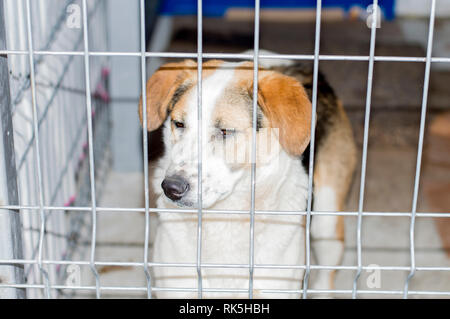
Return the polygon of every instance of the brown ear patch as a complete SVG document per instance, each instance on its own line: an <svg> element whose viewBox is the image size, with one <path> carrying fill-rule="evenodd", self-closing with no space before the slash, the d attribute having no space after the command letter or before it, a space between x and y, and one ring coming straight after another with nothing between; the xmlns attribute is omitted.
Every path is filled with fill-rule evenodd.
<svg viewBox="0 0 450 319"><path fill-rule="evenodd" d="M280 143L285 150L292 155L298 156L303 153L310 141L311 121L311 103L302 85L296 79L276 72L262 70L258 85L258 102L263 112L270 122L271 128L279 128L279 139Z"/></svg>
<svg viewBox="0 0 450 319"><path fill-rule="evenodd" d="M169 63L162 66L151 76L147 82L146 87L147 127L148 131L152 131L160 127L165 120L172 100L180 97L183 87L189 79L195 75L196 63L191 60L184 60L186 61L175 63ZM142 124L143 119L143 110L142 95L139 104L139 116Z"/></svg>

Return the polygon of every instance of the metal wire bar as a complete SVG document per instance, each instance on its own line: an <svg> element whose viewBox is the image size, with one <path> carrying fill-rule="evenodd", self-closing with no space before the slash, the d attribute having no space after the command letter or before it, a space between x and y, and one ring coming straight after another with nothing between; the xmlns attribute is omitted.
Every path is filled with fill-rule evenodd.
<svg viewBox="0 0 450 319"><path fill-rule="evenodd" d="M258 104L257 106L258 94L258 72L259 62L258 58L259 52L259 28L260 6L260 0L255 0L254 19L254 41L253 64L253 90L252 113L252 138L251 161L251 197L250 218L249 239L250 243L249 254L249 294L248 292L249 299L253 299L254 264L254 234L255 212L255 202L256 180L256 140L257 112Z"/></svg>
<svg viewBox="0 0 450 319"><path fill-rule="evenodd" d="M57 198L56 196L61 185L62 187L63 178L67 173L68 171L70 160L73 156L76 149L77 143L82 132L84 127L83 123L84 119L81 119L80 124L79 124L74 138L72 138L73 142L71 146L68 154L66 163L60 173L56 187L53 188L54 190L51 196L50 205L53 205ZM32 251L32 255L31 258L34 258L37 253L38 249L38 244ZM46 222L48 221L48 217L52 210L47 210L46 215ZM46 231L47 234L51 234L51 231L47 230ZM33 245L33 240L29 246L32 247ZM28 275L31 268L29 268L27 274ZM67 238L68 242L71 238ZM66 198L68 197L63 197ZM58 228L61 229L63 228ZM72 235L67 235L70 236Z"/></svg>
<svg viewBox="0 0 450 319"><path fill-rule="evenodd" d="M27 163L29 164L25 166L26 168L26 172L27 184L26 182L27 188L27 193L30 194L31 183L30 178L31 180L31 176L35 176L37 174L30 174L30 169L31 163ZM35 233L30 234L29 239L29 247L33 247L34 243L38 243L39 246L39 231L36 235ZM32 272L33 277L36 282L36 275L34 267L29 267L25 272L25 278L29 278L29 273ZM33 223L33 217L37 216L35 215L37 214L31 214L28 210L28 221L31 226ZM35 259L35 253L37 250L36 247L32 254L32 259ZM38 240L35 239L37 236ZM45 222L44 225L45 227Z"/></svg>
<svg viewBox="0 0 450 319"><path fill-rule="evenodd" d="M60 76L57 81L54 89L43 111L41 116L38 121L38 127L40 128L45 120L51 105L52 105L59 89L60 88L65 77L73 60L73 56L72 55L64 66ZM33 131L33 133L19 161L18 168L20 170L25 161L27 155L33 143L35 136ZM80 45L83 37L81 33L73 48L75 49ZM89 15L89 20L93 15L99 6L97 1L97 5L94 8Z"/></svg>
<svg viewBox="0 0 450 319"><path fill-rule="evenodd" d="M202 53L202 57L208 59L232 59L253 60L253 54L229 53ZM362 62L370 60L370 56L358 55L319 55L319 60L334 61L360 61ZM425 57L387 56L375 56L373 61L388 62L420 62L425 63L428 59ZM146 52L145 57L175 58L197 58L198 54L190 52ZM314 60L314 55L290 54L260 54L259 59L276 59L299 60ZM116 56L125 57L140 57L142 52L118 51L90 51L89 56L107 56L112 57ZM32 53L38 55L64 55L83 56L85 52L79 51L41 51L37 50ZM26 55L28 51L22 50L0 50L0 54L13 55ZM430 62L437 63L450 63L450 57L432 57Z"/></svg>
<svg viewBox="0 0 450 319"><path fill-rule="evenodd" d="M408 276L405 283L403 297L407 300L409 284L415 273L415 219L417 208L417 203L421 169L421 164L423 147L426 115L431 67L431 60L433 43L434 27L436 8L436 0L432 0L429 24L429 28L427 50L427 60L425 68L424 83L422 105L421 114L420 129L416 165L416 169L414 187L414 191L412 205L412 213L410 225L410 249L411 271Z"/></svg>
<svg viewBox="0 0 450 319"><path fill-rule="evenodd" d="M89 159L90 185L91 190L92 218L91 248L90 261L90 265L96 281L96 297L100 299L100 280L98 272L95 266L95 250L97 226L96 203L95 174L93 140L92 110L91 99L90 76L89 50L88 31L89 29L88 24L87 5L86 0L82 0L83 31L84 49L85 54L84 59L85 84L86 88L86 105L87 119L88 137Z"/></svg>
<svg viewBox="0 0 450 319"><path fill-rule="evenodd" d="M308 173L308 188L305 235L306 241L306 267L303 282L303 299L307 298L308 287L310 275L311 257L311 240L310 235L311 219L313 186L314 164L315 136L316 111L317 107L317 93L319 61L320 45L321 17L322 1L318 0L316 6L316 15L315 38L314 60L313 75L313 83L312 104L310 137L310 153Z"/></svg>
<svg viewBox="0 0 450 319"><path fill-rule="evenodd" d="M61 211L87 212L85 213L92 212L92 207L70 206L43 206L44 210ZM103 207L97 206L97 212L108 213L122 212L145 213L145 208L132 208L110 207ZM305 211L281 211L259 210L255 210L255 215L291 215L289 216L296 215L304 216L308 213ZM366 211L361 213L364 216L375 216L398 217L412 217L412 212L372 212ZM311 211L311 215L334 216L358 216L359 212L355 211ZM149 211L153 213L178 213L195 214L199 212L194 209L177 209L173 208L169 209L161 208L149 208ZM249 210L230 210L208 209L203 209L202 212L209 214L249 214ZM446 218L450 218L450 212L445 213L435 212L417 212L415 217L428 218L434 218L439 217ZM22 209L26 210L35 211L39 211L39 206L23 205L0 205L0 209L18 210Z"/></svg>
<svg viewBox="0 0 450 319"><path fill-rule="evenodd" d="M74 56L83 56L85 52L79 51L74 51L78 48L82 41L82 35L81 33L71 51L67 52L78 52L74 55L70 54L55 54L58 55L63 55L61 56L67 55L71 57L68 62L70 65ZM21 90L27 89L29 85L27 82L27 77L24 77L24 82L14 100L13 107L13 113L17 112L17 106L20 101L22 93ZM33 54L43 56L47 55L48 56L55 56L50 52L58 52L60 53L65 51L48 51L50 50L34 51L33 49ZM99 6L100 1L97 1L94 7L89 14L89 20L94 15L97 10ZM35 65L38 65L41 61L43 57L39 57L39 58ZM19 54L27 54L26 51L22 51L12 50L16 52L22 52ZM53 32L52 36L56 36L57 32ZM52 41L47 43L47 45L51 45ZM68 71L63 71L62 74L65 74ZM65 11L63 17L65 22ZM63 75L59 78L64 78ZM53 98L48 99L53 101ZM45 51L48 54L44 54ZM46 110L48 107L46 105Z"/></svg>
<svg viewBox="0 0 450 319"><path fill-rule="evenodd" d="M364 130L361 174L360 185L360 189L358 209L357 234L357 257L358 269L353 282L353 287L352 298L356 300L357 292L357 286L362 270L362 239L361 235L362 221L362 215L364 204L365 183L367 158L368 142L370 117L371 105L372 89L374 66L374 60L376 40L376 35L378 11L378 0L373 0L373 8L371 29L370 48L370 55L368 70L365 115Z"/></svg>
<svg viewBox="0 0 450 319"><path fill-rule="evenodd" d="M47 42L42 49L44 51L48 51L55 39L57 33L65 21L66 19L66 12L67 11L63 10L55 24L52 28ZM25 91L30 85L30 80L29 78L30 74L22 79L24 80L13 100L13 106L19 103L22 96ZM35 68L42 60L42 56L37 59L34 63ZM62 7L66 8L73 0L67 0L65 5Z"/></svg>
<svg viewBox="0 0 450 319"><path fill-rule="evenodd" d="M53 192L50 198L50 205L52 205L56 202L56 198L58 191L58 190L62 185L64 177L67 174L70 162L70 161L73 157L75 155L76 147L82 134L84 126L82 122L77 128L75 132L75 137L71 140L73 141L71 146L70 147L65 166L63 168L60 173L59 177L57 178L57 182Z"/></svg>
<svg viewBox="0 0 450 319"><path fill-rule="evenodd" d="M30 0L26 0L26 5L27 38L28 41L29 55L30 78L32 103L33 121L33 127L35 138L35 162L36 166L38 183L37 188L39 200L39 207L41 227L40 232L39 241L38 264L41 274L44 279L45 287L45 293L47 298L51 298L49 277L47 272L43 267L43 246L45 234L45 221L46 223L45 213L43 208L44 204L43 184L42 173L39 137L38 116L35 81L34 56L32 52L33 48L33 40L31 20L31 9Z"/></svg>
<svg viewBox="0 0 450 319"><path fill-rule="evenodd" d="M53 205L55 203L57 194L58 194L58 191L62 184L64 176L67 174L70 162L70 160L73 156L75 153L78 140L80 137L84 127L83 123L82 123L78 126L77 130L75 139L74 139L69 152L67 156L67 159L66 164L62 170L57 180L58 180L53 192L50 198L50 205ZM39 243L38 243L32 253L32 258L34 258L38 251ZM47 218L50 213L53 210L50 210L44 209L48 212L44 215L46 216L46 221L47 223Z"/></svg>
<svg viewBox="0 0 450 319"><path fill-rule="evenodd" d="M99 266L135 267L145 267L145 263L139 262L106 261L96 261L94 265ZM186 268L196 268L198 263L175 263L153 262L147 262L147 266L152 267L163 267ZM289 265L267 264L254 264L254 269L306 269L306 265ZM90 266L90 261L64 260L44 260L42 264L49 265L69 265ZM251 268L249 264L232 264L210 263L202 263L201 268L222 268L227 269L231 268L236 269L238 268L247 269ZM323 265L310 265L311 270L357 270L359 266L345 265L327 266ZM362 269L367 270L398 271L409 271L413 268L409 266L363 266ZM28 265L34 265L38 263L33 259L11 259L9 260L0 260L0 265L11 265L15 264ZM424 272L435 271L450 271L450 267L428 266L418 266L415 270Z"/></svg>
<svg viewBox="0 0 450 319"><path fill-rule="evenodd" d="M14 144L13 124L11 108L10 89L8 74L8 60L5 56L0 56L0 85L2 89L0 91L0 202L13 203L19 203L18 174L16 167ZM21 226L21 216L17 211L0 210L0 254L1 258L23 259L23 229ZM5 282L25 283L24 271L25 267L17 264L4 267L0 267L0 278ZM26 290L22 289L12 289L1 294L1 298L27 298ZM6 33L4 20L0 20L0 47L6 47ZM3 2L0 2L0 17L3 17L5 12Z"/></svg>
<svg viewBox="0 0 450 319"><path fill-rule="evenodd" d="M151 292L152 283L151 280L151 275L148 266L148 257L149 235L150 218L149 205L149 186L148 163L148 134L147 130L148 126L147 119L147 103L146 80L146 59L145 55L146 45L145 22L145 4L144 0L140 0L140 43L142 55L141 56L141 84L143 116L143 128L142 132L143 140L143 157L144 179L144 190L145 212L145 220L144 257L144 271L147 282L147 296L149 299L152 297Z"/></svg>
<svg viewBox="0 0 450 319"><path fill-rule="evenodd" d="M30 80L33 100L33 138L30 145L35 144L39 192L39 205L4 205L0 207L13 210L28 210L30 219L35 211L40 213L41 225L39 229L38 260L28 259L0 260L0 264L19 264L39 267L41 272L45 272L44 265L79 265L90 266L96 277L96 286L72 287L61 285L52 285L47 275L43 284L2 284L0 287L19 287L45 289L48 298L52 289L86 290L95 291L98 298L101 291L145 291L150 298L153 291L198 292L200 299L203 292L229 292L253 295L253 269L305 269L306 284L302 290L289 290L263 289L261 293L302 293L305 298L310 294L332 293L341 294L351 294L353 298L360 294L419 295L436 295L449 296L450 292L434 291L408 291L408 285L416 271L450 271L450 267L416 267L415 262L414 231L416 217L450 217L450 213L416 213L417 204L428 90L431 63L450 63L450 57L432 57L433 31L435 12L435 0L433 0L430 16L427 57L417 57L375 56L375 29L372 25L370 54L366 56L320 55L320 28L321 0L317 3L315 55L259 55L259 0L255 0L255 46L253 54L202 53L202 1L198 0L198 16L197 53L146 52L145 43L145 16L143 12L144 0L140 0L141 52L112 52L90 51L88 47L88 21L86 0L83 0L83 19L84 27L83 38L85 45L83 51L63 51L35 50L29 45L28 50L1 50L0 54L10 54L27 55L34 67L38 61L34 56L83 56L86 85L86 107L89 147L89 164L92 207L58 207L53 205L58 192L53 192L49 206L44 204L43 177L41 173L38 135L40 127L40 120L37 108L35 70L30 67ZM275 59L308 60L314 61L312 124L314 123L315 109L317 101L317 74L319 61L369 61L369 71L367 88L362 171L360 189L359 207L357 212L313 212L312 207L312 195L313 155L310 159L308 205L306 211L256 211L254 198L256 174L255 107L258 77L258 58ZM198 117L199 127L198 136L199 168L198 209L159 209L149 207L148 196L148 150L146 129L147 125L146 108L144 103L143 143L145 208L96 207L95 170L92 119L89 75L90 71L89 60L90 56L120 56L139 57L141 61L141 79L143 99L145 100L145 58L161 57L198 59ZM412 212L363 212L365 175L367 156L367 138L369 126L370 104L373 70L374 61L426 63L419 144L417 159ZM254 61L254 87L253 108L251 206L249 210L209 210L202 207L202 63L203 58L242 59ZM308 257L305 265L257 265L254 260L254 215L295 215L307 217L307 225ZM149 212L198 214L197 261L193 263L148 263ZM96 238L96 222L97 212L142 212L146 215L144 258L143 262L101 262L95 260ZM411 266L363 266L361 262L361 228L363 216L411 217L410 230L410 244ZM248 264L210 264L201 262L202 244L202 214L250 214L250 259ZM358 266L331 266L311 265L309 245L310 218L315 215L342 216L358 216L357 234ZM67 211L91 213L93 222L91 243L91 255L89 261L51 260L58 257L51 255L44 258L43 245L49 234L59 235L49 231L46 226L47 216L52 212L67 212ZM95 267L108 265L143 267L147 280L147 287L110 287L100 286L98 273ZM172 288L152 287L149 267L193 267L197 269L198 279L198 288ZM205 268L241 268L250 270L249 289L224 289L203 287L201 270ZM409 271L404 291L392 290L357 290L357 280L362 270L376 270L386 270ZM352 290L320 290L308 289L309 272L314 269L341 270L356 270L357 274ZM27 18L28 42L32 44L30 1L27 0ZM56 182L57 188L61 186L62 175L51 180ZM314 131L311 135L312 153L314 153ZM377 0L374 0L374 16L377 16Z"/></svg>
<svg viewBox="0 0 450 319"><path fill-rule="evenodd" d="M40 141L41 149L38 150L43 153L46 149L51 150L53 146L53 151L57 151L54 148L56 145L52 142L56 142L57 144L61 144L61 140L58 141L58 136L52 128L54 129L57 127L51 124L49 126L49 121L56 121L56 123L63 123L58 121L55 117L58 113L58 109L53 112L49 112L47 115L48 108L46 106L44 114L37 114L41 115L41 119L48 118L46 121L47 125L43 126L41 130L39 123L40 124L44 122L38 122L38 133L39 131L41 136ZM43 259L54 259L58 256L53 253L57 250L49 250L48 244L53 245L60 243L52 239L54 238L49 238L56 226L54 222L56 221L53 217L47 218L50 214L50 211L46 211L44 216L45 222L41 228L45 229L44 242L47 246L42 247L43 255ZM55 181L57 180L56 174L56 170L51 169L49 173L42 177L49 177L43 180L44 189L45 188L53 189L55 185ZM32 184L30 189L30 181L28 178L28 183L24 180L25 185L27 186L28 192L24 189L25 198L29 198L30 201L35 197L33 193L37 193L37 189ZM39 252L39 240L35 241L30 235L31 244L29 249L26 247L32 253L33 257ZM54 190L52 196L51 195L50 206L54 205L54 200L62 201L68 198L56 198L61 196L61 192ZM50 92L40 91L35 88L38 101L41 98L47 99L47 93L50 94ZM58 66L65 68L57 63L54 65L48 65L46 69L53 73L55 71L58 69ZM54 97L57 105L61 103L59 94L56 98L55 96L58 90L57 87L52 93L52 101ZM29 218L29 223L30 225L35 224L39 221L33 218L38 216L33 214L28 214ZM39 160L43 163L48 163L49 157L44 152L43 157L39 155ZM49 280L54 281L55 279L55 272L49 272ZM38 35L35 37L33 36L35 42L41 40ZM34 242L37 242L36 252L34 252L33 248ZM33 144L33 140L31 140L28 146L28 151ZM57 214L60 216L55 216L57 220L61 220L62 215ZM35 78L34 83L34 87L37 88L37 84L38 84ZM29 175L35 177L34 184L38 185L36 184L36 174L32 175ZM95 10L95 9L90 11L89 18ZM50 221L51 223L47 229L46 224L50 224L46 221ZM95 8L97 8L100 2L99 0L96 4ZM38 6L38 10L44 8L43 6ZM33 59L34 65L36 65L36 60L38 59ZM28 168L29 160L26 167L29 174ZM61 130L61 125L56 129ZM68 163L67 164L63 170L67 169ZM34 28L34 34L36 34L36 28ZM63 173L58 177L61 179ZM26 14L26 9L22 11ZM37 113L42 112L38 109ZM42 14L46 12L38 12ZM61 79L65 76L65 71L64 74ZM68 127L69 131L72 128ZM24 141L25 144L29 141ZM39 278L34 278L35 281ZM56 185L60 184L58 181ZM34 132L29 132L32 133L34 136ZM35 153L32 154L36 157ZM28 174L23 175L26 177ZM82 43L79 40L78 43ZM70 57L71 60L74 57ZM33 124L32 120L30 124ZM28 271L31 269L28 267ZM33 268L38 268L36 267L30 267ZM45 196L46 191L44 191ZM82 39L82 36L79 37ZM62 185L59 185L57 188Z"/></svg>
<svg viewBox="0 0 450 319"><path fill-rule="evenodd" d="M202 23L203 21L202 0L198 0L197 3L197 79L197 102L198 106L197 111L198 122L197 138L198 146L197 144L198 160L198 185L197 194L198 216L197 239L197 266L198 288L198 299L202 299L203 287L201 268L202 246L202 219L203 215L202 208L202 67L203 59L202 55L203 51L203 42L202 33L203 27Z"/></svg>
<svg viewBox="0 0 450 319"><path fill-rule="evenodd" d="M131 286L123 287L125 286L102 286L101 291L146 291L147 287ZM401 295L404 291L394 290L360 290L358 294L375 295ZM248 294L248 289L235 289L213 288L203 288L204 292L227 293L237 293ZM0 288L25 288L40 289L44 288L44 285L36 284L0 284ZM151 291L182 292L196 292L198 288L182 288L184 287L177 288L153 287ZM51 288L61 290L96 290L96 286L74 286L52 285ZM269 289L261 289L260 292L264 294L274 293L291 294L299 294L303 293L303 289L295 290ZM414 295L427 295L446 296L450 296L450 292L444 291L410 291L409 294ZM320 290L310 289L308 293L317 294L329 293L338 294L351 294L353 290Z"/></svg>

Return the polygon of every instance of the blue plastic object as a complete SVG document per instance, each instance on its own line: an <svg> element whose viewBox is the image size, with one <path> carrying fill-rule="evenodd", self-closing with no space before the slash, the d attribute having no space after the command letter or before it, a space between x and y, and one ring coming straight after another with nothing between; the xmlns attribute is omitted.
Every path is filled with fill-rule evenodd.
<svg viewBox="0 0 450 319"><path fill-rule="evenodd" d="M254 8L254 0L203 0L203 15L206 17L222 17L229 8ZM165 15L193 15L197 13L197 0L161 0L160 14ZM261 0L261 8L315 8L317 0ZM358 6L365 8L372 4L373 0L325 0L323 3L323 8L341 8L348 12L351 7ZM395 16L394 8L395 0L380 0L379 4L383 12L385 19L392 20Z"/></svg>

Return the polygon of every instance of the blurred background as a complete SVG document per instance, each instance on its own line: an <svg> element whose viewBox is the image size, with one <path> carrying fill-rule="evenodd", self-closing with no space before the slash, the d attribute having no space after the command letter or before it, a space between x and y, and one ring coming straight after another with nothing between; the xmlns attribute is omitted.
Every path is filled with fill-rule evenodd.
<svg viewBox="0 0 450 319"><path fill-rule="evenodd" d="M365 192L364 212L411 212L412 206L425 68L425 62L406 62L376 61L374 69ZM98 110L108 109L96 117L102 124L95 124L96 149L101 150L102 163L96 159L97 205L104 207L136 208L143 207L143 189L142 132L138 121L137 106L141 89L140 58L135 56L90 56L93 101L99 101ZM425 140L418 203L418 212L450 213L450 63L432 63L427 111ZM417 0L379 0L380 14L376 37L375 56L426 57L431 1ZM267 0L261 1L260 48L284 54L314 54L316 0ZM371 30L368 26L373 10L370 0L323 0L320 55L369 56ZM197 0L146 0L145 6L147 52L197 52ZM254 34L254 2L249 0L204 0L203 5L203 51L209 53L238 53L253 48ZM89 9L100 8L92 14L90 29L90 51L140 52L139 0L88 0ZM366 216L362 222L363 265L410 266L409 237L410 217L393 214L390 216ZM99 211L96 260L133 262L142 260L144 233L144 215L140 213L108 212ZM341 100L351 120L361 159L369 61L342 61L320 61L319 67ZM450 218L421 217L416 219L416 266L450 267ZM43 48L51 33L44 15L68 17L74 12L66 9L69 4L80 4L80 1L33 0L32 17L36 32L42 34L40 43L37 35L34 40L36 49ZM102 286L146 286L146 279L141 267L99 266ZM6 7L6 34L8 50L27 50L24 21L13 14L24 9L22 1L3 0ZM433 57L450 57L450 1L437 0ZM90 199L88 179L84 184L79 182L83 164L76 163L71 179L73 187L49 205L89 205ZM410 290L450 292L450 277L446 271L418 271L411 282ZM371 273L362 271L359 289L401 291L409 271L387 270L381 272L381 287L367 287L366 280ZM70 109L85 112L84 79L79 73L83 66L82 57L76 56L68 73L81 81L73 80L67 87L81 86L69 92ZM346 246L343 265L357 265L356 240L357 216L346 217ZM74 48L70 36L76 37L81 32L79 28L69 28L63 23L49 49L83 50L82 43ZM11 95L17 92L18 82L27 74L26 56L15 56L16 61L9 62ZM359 160L346 211L358 211L361 165ZM355 271L343 270L337 272L336 289L351 289ZM159 134L149 134L150 168L162 152ZM87 218L76 243L71 244L89 251L89 222ZM147 58L147 78L162 64L175 59ZM145 292L131 290L126 292L110 290L102 296L145 296ZM83 285L95 285L90 268L83 266ZM83 132L74 153L82 156L86 138ZM55 223L54 229L67 247L67 232L61 232ZM359 296L400 298L402 294L378 294ZM449 297L444 295L426 293L410 297ZM71 259L63 249L53 257ZM52 56L49 60L50 70L61 57ZM78 296L92 296L92 291L79 290ZM62 291L55 289L56 296L66 296ZM72 128L63 125L60 129L67 132ZM39 229L30 228L30 234L36 234ZM29 203L36 203L37 199L30 196ZM19 183L19 194L26 183ZM45 75L46 68L36 71ZM87 191L83 200L79 194ZM78 258L89 258L81 253ZM54 279L64 280L64 275ZM10 29L18 23L18 29Z"/></svg>

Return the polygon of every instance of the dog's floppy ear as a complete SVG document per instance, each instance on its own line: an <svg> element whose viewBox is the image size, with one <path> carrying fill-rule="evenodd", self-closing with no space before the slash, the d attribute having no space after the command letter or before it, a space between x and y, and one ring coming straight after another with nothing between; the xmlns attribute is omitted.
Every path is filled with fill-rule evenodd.
<svg viewBox="0 0 450 319"><path fill-rule="evenodd" d="M177 89L185 83L192 71L196 69L196 63L191 60L186 60L182 62L172 63L166 64L159 68L148 80L146 86L147 127L148 131L153 131L160 127L165 120L174 97L176 95ZM139 116L142 124L143 119L143 111L142 94L139 103Z"/></svg>
<svg viewBox="0 0 450 319"><path fill-rule="evenodd" d="M258 103L266 117L268 118L271 127L279 129L279 141L283 148L290 154L296 156L301 155L306 148L310 141L311 119L311 103L303 87L295 78L284 75L280 73L271 71L265 72L263 71L258 83Z"/></svg>

